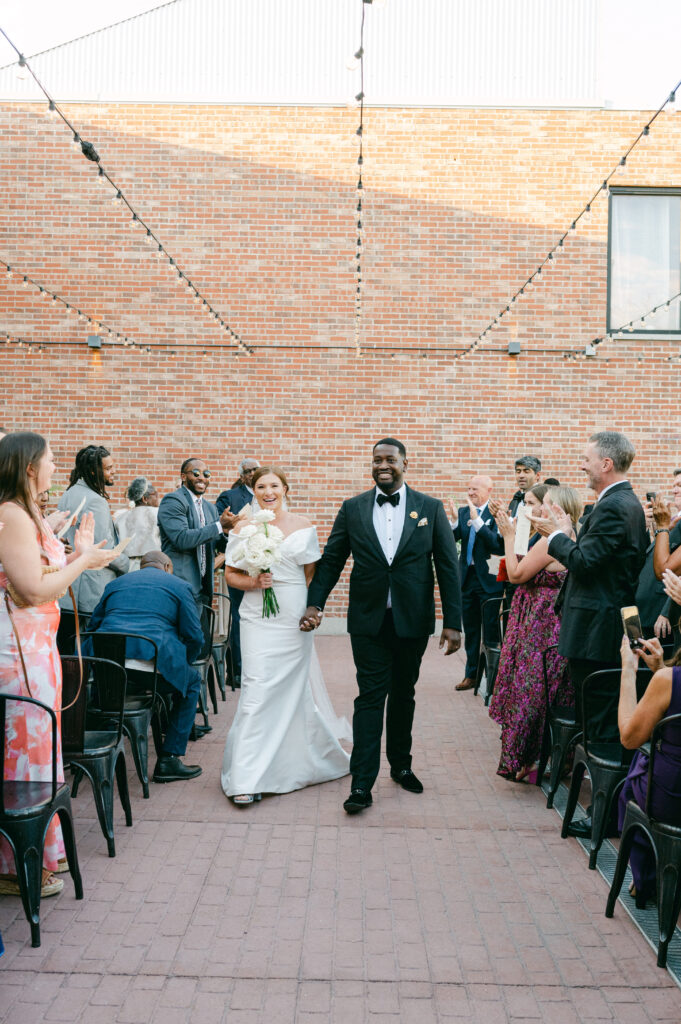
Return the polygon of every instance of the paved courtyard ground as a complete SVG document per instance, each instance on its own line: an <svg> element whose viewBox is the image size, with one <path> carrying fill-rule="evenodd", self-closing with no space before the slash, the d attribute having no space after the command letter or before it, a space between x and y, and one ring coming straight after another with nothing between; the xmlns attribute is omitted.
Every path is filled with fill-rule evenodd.
<svg viewBox="0 0 681 1024"><path fill-rule="evenodd" d="M425 1024L461 1021L498 1024L509 1021L586 1022L616 1021L621 1024L681 1022L681 990L656 965L653 951L619 905L612 921L604 917L607 886L573 839L560 840L559 819L536 788L510 784L495 777L499 734L478 697L453 690L464 671L460 655L444 660L431 639L418 688L413 767L427 787L420 797L403 791L382 770L371 810L351 819L341 809L349 784L343 780L237 809L220 793L219 776L223 744L239 695L228 695L208 737L190 746L190 758L205 768L200 780L153 787L147 802L131 772L134 826L127 830L119 806L116 812L116 858L108 859L87 785L74 803L85 899L77 903L69 879L62 895L42 903L42 947L33 950L18 899L0 897L0 925L7 951L0 961L0 1020L12 1024L48 1021L136 1024L325 1024ZM344 637L319 637L316 643L336 710L351 714L354 678L349 641Z"/></svg>

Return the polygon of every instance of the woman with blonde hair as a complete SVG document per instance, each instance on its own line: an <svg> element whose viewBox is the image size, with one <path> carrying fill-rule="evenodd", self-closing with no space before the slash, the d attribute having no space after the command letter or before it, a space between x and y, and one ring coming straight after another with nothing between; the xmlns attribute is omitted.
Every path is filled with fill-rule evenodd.
<svg viewBox="0 0 681 1024"><path fill-rule="evenodd" d="M518 585L515 591L502 647L494 694L490 703L490 717L501 725L501 754L497 774L510 781L520 782L530 775L540 752L546 709L543 669L543 651L559 642L560 620L554 609L558 593L567 575L565 568L548 554L548 540L542 536L521 559L514 552L516 526L505 511L500 510L496 519L505 547L506 569L511 582ZM574 693L565 658L553 649L546 658L550 699L568 707L574 705ZM543 506L555 504L570 516L576 533L583 502L573 487L550 487L543 496Z"/></svg>

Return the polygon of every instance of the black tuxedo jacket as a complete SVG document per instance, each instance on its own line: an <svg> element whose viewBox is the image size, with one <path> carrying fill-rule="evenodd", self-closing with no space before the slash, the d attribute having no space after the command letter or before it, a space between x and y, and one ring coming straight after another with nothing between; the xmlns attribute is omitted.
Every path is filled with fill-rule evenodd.
<svg viewBox="0 0 681 1024"><path fill-rule="evenodd" d="M558 651L568 658L618 662L623 631L620 608L634 604L639 575L645 560L648 538L643 510L628 481L622 481L606 493L595 505L574 542L562 533L550 542L549 553L569 570L567 580L562 592L562 617Z"/></svg>
<svg viewBox="0 0 681 1024"><path fill-rule="evenodd" d="M341 506L309 590L308 604L322 608L351 554L354 561L350 579L348 629L351 634L373 636L379 633L385 616L388 594L390 589L394 626L398 636L408 638L429 636L435 629L435 615L433 563L437 574L445 627L461 630L461 602L456 549L451 529L442 504L439 500L406 487L405 516L403 532L391 566L385 557L373 524L375 489L346 500Z"/></svg>
<svg viewBox="0 0 681 1024"><path fill-rule="evenodd" d="M473 551L473 565L478 579L483 589L491 596L501 594L504 584L497 582L496 575L491 574L487 565L487 558L498 553L498 543L501 538L503 549L503 538L499 537L497 525L487 507L482 515L484 525L478 530ZM460 554L460 575L462 586L464 586L467 572L467 549L471 527L470 522L470 510L467 505L458 509L458 522L453 531L454 539L461 541Z"/></svg>

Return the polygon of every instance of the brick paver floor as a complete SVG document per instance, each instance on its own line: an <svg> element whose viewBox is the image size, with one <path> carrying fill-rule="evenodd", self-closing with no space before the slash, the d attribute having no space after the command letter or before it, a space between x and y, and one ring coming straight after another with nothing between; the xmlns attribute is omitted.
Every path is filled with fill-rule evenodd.
<svg viewBox="0 0 681 1024"><path fill-rule="evenodd" d="M478 697L452 689L463 674L461 656L444 660L432 639L418 686L414 765L426 788L420 797L400 790L383 768L370 810L351 819L342 811L347 779L237 809L223 797L218 782L224 739L236 705L234 694L222 705L212 733L189 749L205 770L199 781L151 787L151 799L143 802L139 783L131 774L134 826L126 830L119 806L116 811L116 859L108 859L87 785L74 803L85 900L75 901L69 879L62 895L42 902L42 948L31 949L28 928L17 899L0 897L0 925L7 951L0 961L0 1020L15 1024L49 1021L230 1024L361 1024L540 1021L556 1024L611 1020L623 1024L681 1022L681 993L620 907L611 921L604 916L607 887L573 840L560 840L558 819L535 787L513 785L495 777L499 735ZM336 710L350 714L355 685L349 643L346 637L320 637L316 643Z"/></svg>

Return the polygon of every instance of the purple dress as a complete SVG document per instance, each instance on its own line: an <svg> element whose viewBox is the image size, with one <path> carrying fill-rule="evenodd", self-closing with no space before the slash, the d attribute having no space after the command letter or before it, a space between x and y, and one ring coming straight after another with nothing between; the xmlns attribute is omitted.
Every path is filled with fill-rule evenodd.
<svg viewBox="0 0 681 1024"><path fill-rule="evenodd" d="M654 764L654 782L651 812L653 818L681 827L681 728L677 726L667 734L668 738L656 752ZM656 868L654 855L646 835L637 829L635 833L630 856L630 864L637 893L647 900L656 894ZM632 762L619 799L619 829L623 826L627 800L633 799L641 808L645 808L647 790L649 758L643 751L637 751ZM673 667L672 672L672 684L670 704L663 717L681 713L681 667Z"/></svg>
<svg viewBox="0 0 681 1024"><path fill-rule="evenodd" d="M554 610L557 594L567 575L567 571L551 572L541 569L534 578L518 586L514 594L502 647L495 687L489 710L490 717L502 726L502 749L497 773L505 777L513 775L524 766L531 765L539 758L545 718L545 699L542 651L559 641L560 621ZM574 706L574 691L567 669L567 660L555 650L548 656L547 667L551 702L566 706Z"/></svg>

